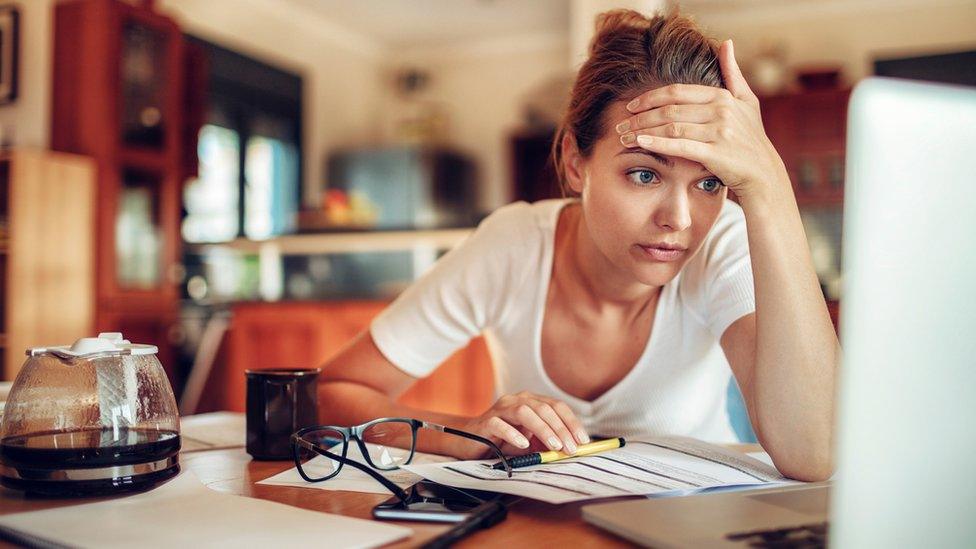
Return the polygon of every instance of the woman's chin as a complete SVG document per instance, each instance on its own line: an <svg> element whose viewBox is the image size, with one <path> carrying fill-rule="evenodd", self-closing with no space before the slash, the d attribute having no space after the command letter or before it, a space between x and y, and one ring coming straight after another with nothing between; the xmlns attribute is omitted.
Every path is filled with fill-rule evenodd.
<svg viewBox="0 0 976 549"><path fill-rule="evenodd" d="M661 287L672 281L680 271L680 267L672 264L666 264L648 265L639 265L632 271L636 279L642 284L653 287Z"/></svg>

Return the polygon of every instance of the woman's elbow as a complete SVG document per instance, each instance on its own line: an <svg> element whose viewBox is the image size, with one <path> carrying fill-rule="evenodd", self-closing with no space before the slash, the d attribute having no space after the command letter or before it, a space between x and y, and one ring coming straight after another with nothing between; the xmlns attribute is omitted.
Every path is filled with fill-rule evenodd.
<svg viewBox="0 0 976 549"><path fill-rule="evenodd" d="M827 480L833 475L834 465L830 449L807 451L797 455L778 459L774 459L774 463L781 474L791 479L807 482L819 482Z"/></svg>

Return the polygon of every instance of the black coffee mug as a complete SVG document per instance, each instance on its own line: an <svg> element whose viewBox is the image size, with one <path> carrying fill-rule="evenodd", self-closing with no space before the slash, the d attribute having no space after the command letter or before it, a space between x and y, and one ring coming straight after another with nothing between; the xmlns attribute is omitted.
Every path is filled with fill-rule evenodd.
<svg viewBox="0 0 976 549"><path fill-rule="evenodd" d="M262 369L245 371L247 382L246 411L246 451L256 460L282 460L292 458L289 436L299 429L317 424L317 380L320 369Z"/></svg>

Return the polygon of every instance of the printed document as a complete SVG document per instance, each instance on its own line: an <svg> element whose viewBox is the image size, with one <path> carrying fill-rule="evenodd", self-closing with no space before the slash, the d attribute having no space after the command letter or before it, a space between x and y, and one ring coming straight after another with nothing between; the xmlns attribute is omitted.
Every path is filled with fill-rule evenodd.
<svg viewBox="0 0 976 549"><path fill-rule="evenodd" d="M601 453L516 469L510 479L505 471L490 468L499 460L462 461L408 465L404 468L430 480L455 487L499 492L522 496L552 503L563 503L601 498L634 495L668 496L682 495L732 487L753 487L794 482L783 477L774 467L745 454L694 439L682 437L663 437L644 440L628 440L624 447Z"/></svg>

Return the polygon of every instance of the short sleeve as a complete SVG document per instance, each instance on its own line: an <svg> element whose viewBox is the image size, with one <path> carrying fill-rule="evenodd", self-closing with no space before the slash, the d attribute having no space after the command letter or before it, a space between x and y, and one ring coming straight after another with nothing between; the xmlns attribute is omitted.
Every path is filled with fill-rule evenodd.
<svg viewBox="0 0 976 549"><path fill-rule="evenodd" d="M532 220L527 203L515 203L497 210L484 220L470 237L445 255L422 277L404 292L371 323L370 333L380 352L398 368L414 377L425 377L452 354L489 327L496 324L516 297L517 290L525 277L524 261L519 261L519 255L524 256L527 241L532 232Z"/></svg>
<svg viewBox="0 0 976 549"><path fill-rule="evenodd" d="M682 274L682 297L695 315L716 339L720 339L728 327L738 319L755 311L755 289L744 214L738 204L727 200L719 217L698 254L686 266Z"/></svg>

